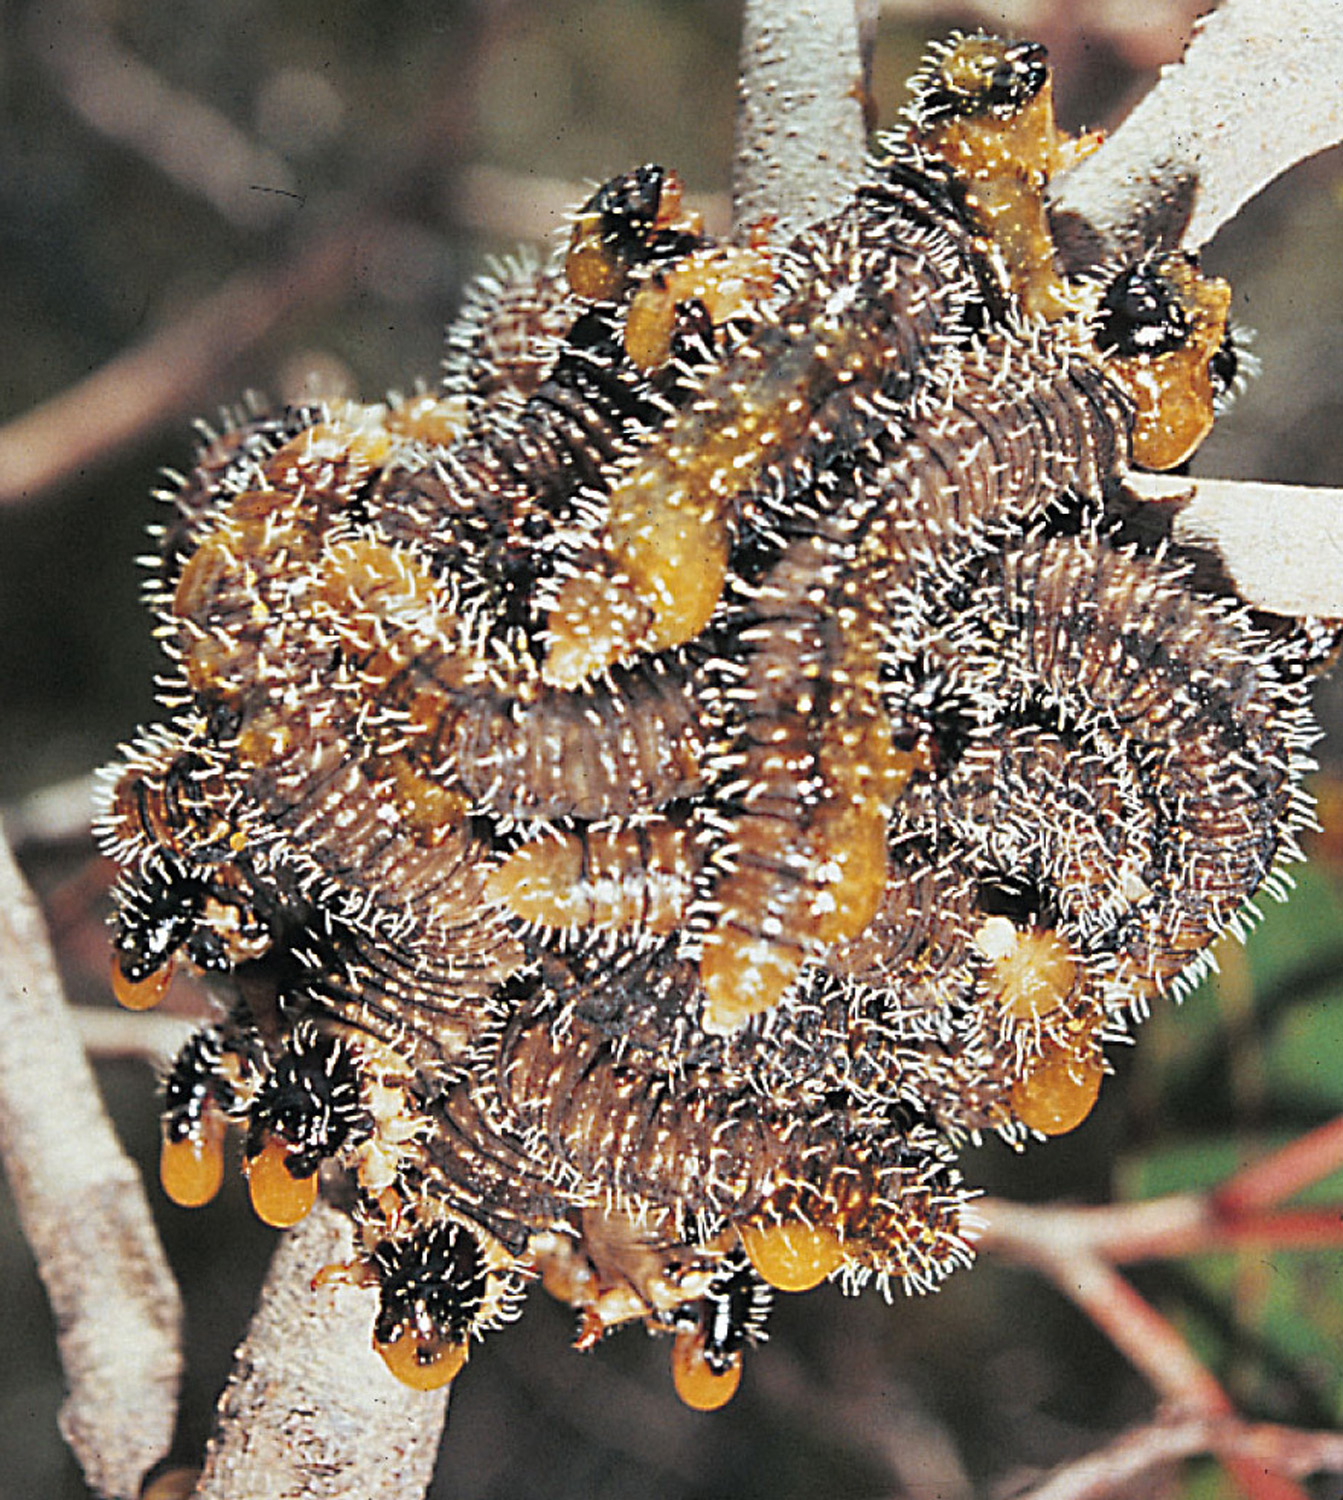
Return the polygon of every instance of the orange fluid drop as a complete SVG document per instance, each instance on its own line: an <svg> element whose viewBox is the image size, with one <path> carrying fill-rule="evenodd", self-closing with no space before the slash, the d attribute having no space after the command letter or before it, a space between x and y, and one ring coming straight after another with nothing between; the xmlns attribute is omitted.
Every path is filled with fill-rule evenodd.
<svg viewBox="0 0 1343 1500"><path fill-rule="evenodd" d="M1012 1104L1019 1120L1029 1128L1045 1135L1058 1135L1070 1132L1085 1120L1096 1103L1103 1075L1100 1059L1050 1046L1028 1073L1013 1085Z"/></svg>
<svg viewBox="0 0 1343 1500"><path fill-rule="evenodd" d="M254 1211L263 1222L275 1228L288 1228L303 1219L315 1203L317 1192L317 1173L299 1179L291 1175L286 1164L288 1152L284 1144L277 1138L271 1138L260 1153L247 1163L249 1192Z"/></svg>
<svg viewBox="0 0 1343 1500"><path fill-rule="evenodd" d="M408 1329L393 1341L386 1343L375 1342L374 1346L391 1373L404 1384L415 1390L434 1390L451 1383L466 1361L468 1350L466 1345L443 1341L423 1339Z"/></svg>
<svg viewBox="0 0 1343 1500"><path fill-rule="evenodd" d="M162 1000L172 982L174 967L170 961L141 980L131 980L123 973L118 960L113 958L111 981L115 997L124 1008L134 1011L146 1010L154 1007Z"/></svg>
<svg viewBox="0 0 1343 1500"><path fill-rule="evenodd" d="M141 1491L140 1500L189 1500L196 1490L201 1476L201 1469L178 1466L162 1472Z"/></svg>
<svg viewBox="0 0 1343 1500"><path fill-rule="evenodd" d="M698 1331L689 1330L676 1334L672 1350L671 1364L675 1390L684 1404L696 1411L713 1411L725 1405L736 1394L741 1378L741 1358L739 1354L733 1356L728 1368L716 1373L704 1357L702 1338Z"/></svg>
<svg viewBox="0 0 1343 1500"><path fill-rule="evenodd" d="M199 1130L179 1141L163 1140L160 1161L160 1178L164 1191L171 1201L183 1207L198 1207L210 1202L221 1188L224 1170L224 1123L217 1116L206 1114Z"/></svg>
<svg viewBox="0 0 1343 1500"><path fill-rule="evenodd" d="M778 1291L799 1292L810 1290L825 1281L843 1262L843 1249L835 1232L828 1227L808 1224L796 1219L779 1224L738 1226L743 1247L761 1277Z"/></svg>

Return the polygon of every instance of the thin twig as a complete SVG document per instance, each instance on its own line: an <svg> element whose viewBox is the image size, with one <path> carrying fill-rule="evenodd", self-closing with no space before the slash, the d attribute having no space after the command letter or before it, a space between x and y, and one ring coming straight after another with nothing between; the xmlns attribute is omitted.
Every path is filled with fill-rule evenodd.
<svg viewBox="0 0 1343 1500"><path fill-rule="evenodd" d="M1213 1202L1218 1213L1226 1219L1244 1219L1261 1210L1272 1208L1297 1192L1343 1169L1343 1116L1339 1116L1236 1173L1214 1193Z"/></svg>
<svg viewBox="0 0 1343 1500"><path fill-rule="evenodd" d="M349 279L361 245L375 230L371 223L344 223L276 269L238 274L190 310L62 392L0 428L0 505L29 501L74 476L104 462L154 430L196 408L232 362L302 308L333 296Z"/></svg>
<svg viewBox="0 0 1343 1500"><path fill-rule="evenodd" d="M199 1022L157 1011L130 1012L109 1007L79 1006L71 1011L85 1053L92 1058L126 1058L144 1061L157 1068L167 1064L199 1028Z"/></svg>
<svg viewBox="0 0 1343 1500"><path fill-rule="evenodd" d="M1219 1382L1198 1358L1173 1324L1144 1298L1110 1263L1068 1241L1036 1238L1029 1248L1029 1260L1052 1280L1151 1384L1170 1408L1211 1417L1234 1417L1234 1406ZM1226 1471L1249 1500L1307 1500L1304 1494L1291 1479L1239 1454L1218 1455Z"/></svg>
<svg viewBox="0 0 1343 1500"><path fill-rule="evenodd" d="M1228 1418L1166 1416L1127 1432L1113 1442L1057 1470L1047 1481L1017 1495L1015 1500L1101 1500L1133 1493L1137 1482L1181 1460L1209 1453L1258 1465L1266 1472L1299 1478L1320 1473L1343 1473L1343 1434L1310 1431L1269 1424L1251 1424Z"/></svg>
<svg viewBox="0 0 1343 1500"><path fill-rule="evenodd" d="M981 1250L1036 1264L1038 1250L1051 1265L1058 1254L1094 1255L1115 1264L1267 1246L1303 1249L1343 1248L1343 1204L1296 1210L1256 1211L1253 1202L1240 1203L1218 1194L1179 1194L1131 1203L1079 1208L1028 1205L983 1198L975 1207L985 1226L977 1241ZM1227 1184L1233 1191L1238 1178Z"/></svg>
<svg viewBox="0 0 1343 1500"><path fill-rule="evenodd" d="M32 55L44 61L71 107L94 128L144 157L179 186L209 202L228 221L254 228L271 222L296 197L292 173L282 157L250 138L222 113L172 85L122 45L93 6L51 3L33 8L29 30Z"/></svg>
<svg viewBox="0 0 1343 1500"><path fill-rule="evenodd" d="M0 1106L0 1151L24 1231L52 1305L69 1393L61 1414L61 1428L94 1491L111 1496L136 1496L142 1476L166 1451L174 1429L180 1365L180 1298L155 1233L140 1176L116 1139L65 1003L35 902L0 837Z"/></svg>

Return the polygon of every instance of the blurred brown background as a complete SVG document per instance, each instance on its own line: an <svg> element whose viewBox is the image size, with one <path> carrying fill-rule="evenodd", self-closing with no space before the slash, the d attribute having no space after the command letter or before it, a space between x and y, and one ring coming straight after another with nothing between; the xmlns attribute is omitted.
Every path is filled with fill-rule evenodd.
<svg viewBox="0 0 1343 1500"><path fill-rule="evenodd" d="M726 203L740 14L735 0L521 0L512 4L353 0L68 0L0 10L0 802L90 771L153 710L154 651L136 577L160 469L188 462L192 415L212 416L251 389L277 397L344 390L368 398L435 378L443 327L473 273L521 240L553 244L558 210L592 183L643 159L678 167L692 191ZM1030 1275L988 1263L926 1302L846 1300L833 1288L783 1303L732 1407L716 1417L694 1417L672 1395L665 1345L629 1331L586 1358L569 1353L570 1315L536 1294L523 1321L488 1342L458 1384L436 1497L836 1497L1000 1493L1146 1412L1150 1395L1097 1332ZM1230 278L1264 371L1199 455L1200 472L1339 485L1343 398L1343 174L1336 156L1306 164L1260 199L1209 251L1208 265ZM1017 1159L995 1144L969 1154L971 1179L1019 1197L1106 1197L1122 1164L1163 1142L1245 1125L1300 1126L1322 1105L1272 1099L1233 1066L1254 1032L1208 1024L1206 1054L1195 1057L1164 1015L1082 1132ZM908 2L884 7L872 91L887 122L927 39L960 23L1037 37L1052 48L1066 125L1112 121L1182 49L1196 5L1091 0L962 6ZM75 1500L86 1493L54 1430L60 1387L48 1317L26 1250L0 1198L0 1275L5 1311L0 1364L0 1500ZM221 1202L192 1215L154 1202L188 1297L192 1363L179 1452L197 1454L271 1243L232 1181ZM1335 1422L1343 1373L1248 1345L1208 1290L1167 1267L1142 1285L1206 1316L1243 1374L1245 1399L1262 1413L1319 1425ZM97 905L103 878L83 841L29 841L25 862L47 897L77 1000L105 1005ZM152 1162L157 1138L151 1073L138 1062L108 1062L100 1074L129 1145ZM1173 1099L1164 1069L1173 1054L1195 1082ZM99 387L80 384L129 350L140 352ZM71 401L20 427L12 424L64 394Z"/></svg>

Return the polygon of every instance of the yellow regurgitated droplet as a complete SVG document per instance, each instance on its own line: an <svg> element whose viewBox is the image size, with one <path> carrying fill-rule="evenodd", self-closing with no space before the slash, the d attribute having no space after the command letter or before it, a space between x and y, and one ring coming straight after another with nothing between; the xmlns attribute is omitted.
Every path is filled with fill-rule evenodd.
<svg viewBox="0 0 1343 1500"><path fill-rule="evenodd" d="M162 1000L173 980L174 966L170 961L140 980L132 980L125 975L118 960L114 957L112 965L111 981L114 994L117 1000L124 1008L134 1011L146 1010L154 1007Z"/></svg>
<svg viewBox="0 0 1343 1500"><path fill-rule="evenodd" d="M375 1342L374 1346L391 1373L404 1384L415 1390L437 1390L452 1381L466 1362L468 1351L467 1344L456 1344L443 1340L424 1339L408 1328L394 1340L387 1343Z"/></svg>
<svg viewBox="0 0 1343 1500"><path fill-rule="evenodd" d="M1097 1100L1103 1076L1102 1060L1089 1050L1079 1052L1053 1044L1047 1044L1040 1057L1025 1075L1014 1084L1012 1091L1012 1107L1022 1124L1045 1135L1058 1135L1072 1131L1088 1117Z"/></svg>
<svg viewBox="0 0 1343 1500"><path fill-rule="evenodd" d="M602 220L600 213L584 214L575 224L565 261L565 274L571 288L578 296L592 300L609 299L617 294L624 279L624 269L619 258L603 243Z"/></svg>
<svg viewBox="0 0 1343 1500"><path fill-rule="evenodd" d="M827 1226L807 1224L798 1218L781 1223L737 1226L743 1247L759 1275L778 1291L799 1292L813 1289L827 1279L843 1262L844 1252L836 1233Z"/></svg>
<svg viewBox="0 0 1343 1500"><path fill-rule="evenodd" d="M315 1203L317 1192L317 1173L304 1177L293 1177L287 1167L288 1148L276 1137L271 1137L258 1155L247 1161L249 1193L254 1210L261 1220L272 1227L288 1228L302 1220Z"/></svg>
<svg viewBox="0 0 1343 1500"><path fill-rule="evenodd" d="M181 1207L198 1207L210 1202L219 1192L223 1180L225 1124L220 1116L207 1112L196 1131L179 1141L163 1139L160 1161L160 1180L166 1195Z"/></svg>
<svg viewBox="0 0 1343 1500"><path fill-rule="evenodd" d="M671 1356L671 1365L675 1389L682 1402L695 1411L713 1411L723 1406L735 1395L741 1380L741 1354L733 1355L729 1366L721 1372L714 1371L704 1357L702 1335L696 1330L686 1330L676 1335Z"/></svg>

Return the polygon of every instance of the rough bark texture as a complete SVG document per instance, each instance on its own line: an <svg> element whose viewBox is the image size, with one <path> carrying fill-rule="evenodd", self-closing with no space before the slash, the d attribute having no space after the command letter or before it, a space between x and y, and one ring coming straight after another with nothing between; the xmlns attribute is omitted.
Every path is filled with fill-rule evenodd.
<svg viewBox="0 0 1343 1500"><path fill-rule="evenodd" d="M320 1202L302 1224L287 1234L276 1255L231 1380L220 1402L218 1428L197 1493L201 1500L406 1500L424 1493L432 1474L446 1409L446 1391L423 1393L410 1390L389 1373L371 1347L373 1293L346 1285L313 1289L310 1278L322 1265L347 1259L353 1251L350 1225L344 1217Z"/></svg>
<svg viewBox="0 0 1343 1500"><path fill-rule="evenodd" d="M1343 139L1343 7L1338 0L1229 0L1205 19L1181 62L1165 70L1156 86L1093 158L1080 165L1059 187L1059 207L1089 224L1107 250L1138 249L1160 238L1198 250L1249 200L1289 167Z"/></svg>
<svg viewBox="0 0 1343 1500"><path fill-rule="evenodd" d="M69 1392L61 1414L61 1428L94 1491L119 1498L138 1495L142 1476L165 1453L172 1435L181 1365L179 1295L156 1235L140 1175L117 1141L62 993L39 912L4 839L0 838L0 1078L0 1151L20 1220L49 1296Z"/></svg>
<svg viewBox="0 0 1343 1500"><path fill-rule="evenodd" d="M862 0L820 0L805 6L768 0L747 0L744 14L733 192L733 221L740 235L763 225L771 239L782 240L840 207L863 169L866 147L864 112L865 75L860 38L870 7Z"/></svg>

